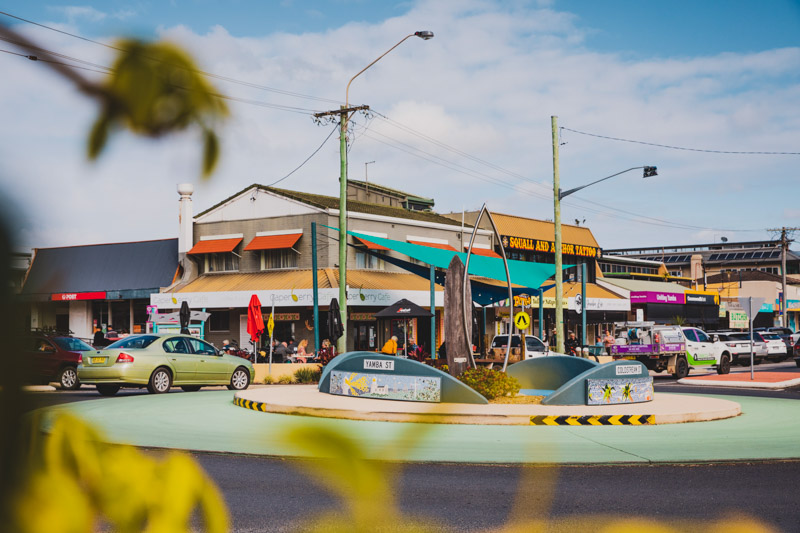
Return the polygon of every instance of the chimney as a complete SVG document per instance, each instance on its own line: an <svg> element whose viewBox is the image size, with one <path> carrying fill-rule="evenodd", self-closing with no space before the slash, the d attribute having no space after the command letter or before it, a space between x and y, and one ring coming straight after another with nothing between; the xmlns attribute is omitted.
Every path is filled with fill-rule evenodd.
<svg viewBox="0 0 800 533"><path fill-rule="evenodd" d="M189 183L183 183L177 185L177 190L180 196L179 205L179 222L178 245L179 259L182 259L188 251L192 248L193 242L193 224L192 201L191 196L193 193L193 185Z"/></svg>

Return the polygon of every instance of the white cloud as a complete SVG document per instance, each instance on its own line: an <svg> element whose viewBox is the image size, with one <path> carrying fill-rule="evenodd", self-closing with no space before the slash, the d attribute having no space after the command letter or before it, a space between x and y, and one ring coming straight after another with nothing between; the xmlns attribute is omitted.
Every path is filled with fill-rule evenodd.
<svg viewBox="0 0 800 533"><path fill-rule="evenodd" d="M477 208L485 201L495 211L544 218L553 217L551 115L557 115L560 126L591 133L683 147L722 150L799 151L800 48L745 54L723 54L696 58L635 61L612 54L596 53L583 47L584 32L572 14L555 11L547 1L542 9L472 0L419 2L404 15L375 24L353 23L326 32L237 38L220 25L201 35L181 26L161 29L162 35L187 47L206 71L268 87L331 100L322 102L212 79L221 91L235 97L310 110L296 113L231 102L233 117L223 131L223 153L219 171L207 183L197 180L200 147L190 133L160 142L136 139L126 132L113 142L98 164L89 166L83 158L85 137L95 113L91 104L40 65L8 57L0 58L11 83L0 84L0 113L9 119L0 131L0 188L40 212L20 230L28 245L39 246L168 237L177 233L177 182L198 182L194 203L198 212L252 183L271 183L294 169L316 149L333 126L316 126L309 113L338 108L350 77L414 29L432 29L437 36L429 42L411 38L356 79L350 87L350 103L367 105L393 120L355 118L355 141L349 153L350 175L362 180L365 161L370 161L370 180L434 199L440 212ZM563 205L563 220L584 219L603 247L691 242L732 229L758 229L784 225L797 214L792 195L781 193L796 185L797 156L728 156L612 141L565 131L560 148L561 185L565 190L633 166L656 164L661 176L644 181L636 170L570 196ZM280 187L338 195L338 145L335 132L324 148ZM107 64L111 62L104 48L37 30L36 38L72 56ZM759 238L765 234L727 232L729 240ZM394 126L397 122L441 144Z"/></svg>

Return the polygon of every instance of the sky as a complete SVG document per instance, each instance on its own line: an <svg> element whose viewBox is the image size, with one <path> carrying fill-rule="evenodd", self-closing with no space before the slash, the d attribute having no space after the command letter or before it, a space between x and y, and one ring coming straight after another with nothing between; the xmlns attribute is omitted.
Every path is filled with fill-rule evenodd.
<svg viewBox="0 0 800 533"><path fill-rule="evenodd" d="M124 133L114 136L97 162L86 160L86 138L98 111L96 105L41 63L24 59L13 44L0 40L0 198L13 225L16 249L175 238L178 230L178 183L193 182L195 214L255 183L338 197L339 146L334 124L316 124L312 114L341 106L349 79L408 34L418 30L434 31L432 40L408 39L351 83L349 104L370 106L371 116L354 115L349 153L349 176L435 199L437 213L480 210L553 220L553 116L557 117L560 182L566 191L633 167L657 165L659 176L643 179L640 169L629 171L570 195L562 202L562 222L586 225L604 249L768 239L775 228L800 226L800 36L800 4L797 0L567 1L416 0L392 2L361 0L298 1L118 0L76 2L8 0L0 4L0 24L12 27L75 66L112 65L114 40L127 37L176 42L192 54L203 71L227 78L210 80L217 91L238 100L228 102L232 117L217 131L222 139L220 164L209 180L200 178L200 135L191 130L156 141ZM98 81L103 76L90 66L80 73Z"/></svg>

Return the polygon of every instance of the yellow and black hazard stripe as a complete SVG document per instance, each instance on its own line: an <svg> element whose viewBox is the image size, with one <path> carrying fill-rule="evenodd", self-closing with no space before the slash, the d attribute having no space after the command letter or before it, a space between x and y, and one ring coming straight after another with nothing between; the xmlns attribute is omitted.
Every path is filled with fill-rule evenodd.
<svg viewBox="0 0 800 533"><path fill-rule="evenodd" d="M267 412L267 404L262 402L258 402L244 399L239 397L234 397L234 405L248 409L263 412Z"/></svg>
<svg viewBox="0 0 800 533"><path fill-rule="evenodd" d="M569 426L593 426L616 425L655 425L655 415L587 415L585 416L532 416L530 419L530 425Z"/></svg>

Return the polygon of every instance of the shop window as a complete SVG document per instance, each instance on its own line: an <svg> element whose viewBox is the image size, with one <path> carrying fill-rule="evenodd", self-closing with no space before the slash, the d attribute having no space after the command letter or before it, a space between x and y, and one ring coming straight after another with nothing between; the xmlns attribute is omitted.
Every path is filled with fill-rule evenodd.
<svg viewBox="0 0 800 533"><path fill-rule="evenodd" d="M297 268L297 253L291 249L271 249L271 250L262 250L262 262L261 266L262 270L283 269Z"/></svg>
<svg viewBox="0 0 800 533"><path fill-rule="evenodd" d="M239 268L239 257L232 252L226 253L212 253L204 254L205 262L205 272L224 272L237 271Z"/></svg>
<svg viewBox="0 0 800 533"><path fill-rule="evenodd" d="M384 270L384 261L376 256L367 253L363 251L356 251L355 256L357 269Z"/></svg>
<svg viewBox="0 0 800 533"><path fill-rule="evenodd" d="M211 311L209 321L209 331L216 331L223 332L230 331L230 312L226 310L224 311Z"/></svg>

